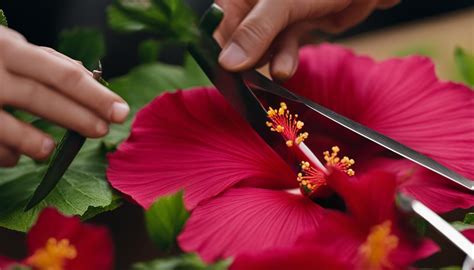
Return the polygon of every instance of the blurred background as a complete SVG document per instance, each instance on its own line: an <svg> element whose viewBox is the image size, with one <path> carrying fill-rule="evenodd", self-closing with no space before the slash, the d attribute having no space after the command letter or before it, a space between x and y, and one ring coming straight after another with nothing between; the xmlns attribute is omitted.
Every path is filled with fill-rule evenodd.
<svg viewBox="0 0 474 270"><path fill-rule="evenodd" d="M407 54L415 52L428 55L436 53L435 43L442 41L458 42L469 51L474 51L474 1L470 0L437 1L427 0L406 0L390 10L374 12L365 22L353 29L332 39L342 42L364 53L375 51L375 57L382 57L395 54ZM137 44L147 35L139 34L118 34L107 28L105 9L113 0L59 0L37 1L15 0L0 0L0 6L5 12L8 18L10 27L22 33L32 43L45 46L56 47L59 33L64 29L76 27L92 27L100 29L106 36L107 54L103 62L105 67L105 78L115 77L126 73L138 63L137 50ZM213 1L209 0L186 0L199 14ZM165 62L175 63L180 61L179 52L174 53L166 53ZM376 33L383 32L385 42L380 43L382 39L365 40L366 34ZM430 21L428 25L421 29L415 27L414 23ZM444 21L450 21L449 29L439 27ZM416 35L403 32L411 29L415 29ZM365 38L354 43L353 39L361 37ZM453 48L447 48L451 56ZM412 47L402 45L408 42ZM458 35L453 37L453 31ZM409 23L409 27L402 27ZM435 39L430 41L430 36Z"/></svg>

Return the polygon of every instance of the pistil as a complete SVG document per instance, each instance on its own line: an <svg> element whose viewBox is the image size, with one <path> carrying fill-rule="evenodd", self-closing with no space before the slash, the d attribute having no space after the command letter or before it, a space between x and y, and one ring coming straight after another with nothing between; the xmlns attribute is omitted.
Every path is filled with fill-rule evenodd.
<svg viewBox="0 0 474 270"><path fill-rule="evenodd" d="M378 270L385 269L393 267L390 262L389 258L390 254L393 250L397 248L399 241L398 237L392 234L391 233L391 221L386 221L382 223L373 227L364 244L361 245L359 249L359 255L361 260L360 264L363 269L372 270Z"/></svg>

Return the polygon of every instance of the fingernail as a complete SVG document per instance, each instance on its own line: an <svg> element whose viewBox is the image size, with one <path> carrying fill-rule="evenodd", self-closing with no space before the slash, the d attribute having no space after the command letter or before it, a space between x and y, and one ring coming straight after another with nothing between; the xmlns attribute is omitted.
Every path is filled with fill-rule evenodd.
<svg viewBox="0 0 474 270"><path fill-rule="evenodd" d="M104 135L108 133L108 127L106 123L101 121L98 124L97 122L96 128L96 132L100 135Z"/></svg>
<svg viewBox="0 0 474 270"><path fill-rule="evenodd" d="M118 102L114 102L112 106L112 113L111 117L112 121L117 122L123 122L126 118L130 110L129 106L125 103Z"/></svg>
<svg viewBox="0 0 474 270"><path fill-rule="evenodd" d="M53 140L50 138L44 138L42 144L42 152L46 154L47 154L51 153L54 149L55 148L55 144Z"/></svg>
<svg viewBox="0 0 474 270"><path fill-rule="evenodd" d="M246 53L240 46L235 43L231 43L220 55L219 57L219 61L221 65L227 68L235 68L237 67L247 60L248 57Z"/></svg>

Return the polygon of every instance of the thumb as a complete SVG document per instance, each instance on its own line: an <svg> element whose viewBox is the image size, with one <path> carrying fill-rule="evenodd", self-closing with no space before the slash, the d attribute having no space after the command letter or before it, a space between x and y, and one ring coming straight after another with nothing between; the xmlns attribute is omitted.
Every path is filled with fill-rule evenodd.
<svg viewBox="0 0 474 270"><path fill-rule="evenodd" d="M288 23L288 19L289 15L287 6L290 1L284 0L272 1L277 3L270 4L271 0L267 1L263 0L258 2L238 26L232 35L230 39L224 48L219 58L220 64L225 68L234 71L245 69L254 66L270 46L273 40L285 27Z"/></svg>
<svg viewBox="0 0 474 270"><path fill-rule="evenodd" d="M225 68L232 71L237 71L247 69L254 66L270 47L274 39L290 24L298 20L309 19L307 14L318 14L314 17L325 15L341 8L342 5L346 5L347 0L324 1L304 0L291 1L287 0L260 0L239 25L224 48L219 58L219 63ZM302 9L307 12L301 12Z"/></svg>

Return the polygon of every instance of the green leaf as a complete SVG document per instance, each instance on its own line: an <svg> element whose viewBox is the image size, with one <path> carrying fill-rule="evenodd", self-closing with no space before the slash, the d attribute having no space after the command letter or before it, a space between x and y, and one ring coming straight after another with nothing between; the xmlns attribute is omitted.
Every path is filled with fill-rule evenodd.
<svg viewBox="0 0 474 270"><path fill-rule="evenodd" d="M474 225L474 212L471 212L466 214L463 222L467 224Z"/></svg>
<svg viewBox="0 0 474 270"><path fill-rule="evenodd" d="M457 229L458 231L462 231L470 229L474 229L474 225L463 223L465 222L458 221L454 221L456 222L452 222L451 225Z"/></svg>
<svg viewBox="0 0 474 270"><path fill-rule="evenodd" d="M26 204L36 187L39 183L47 168L47 164L39 164L26 157L22 158L18 166L14 168L0 170L0 226L19 231L27 231L35 221L42 209L49 206L57 208L62 212L69 215L84 215L90 207L105 208L113 203L112 191L105 179L105 153L102 148L100 141L92 140L85 144L83 149L79 154L77 158L56 187L46 198L46 199L29 211L23 212Z"/></svg>
<svg viewBox="0 0 474 270"><path fill-rule="evenodd" d="M135 32L147 30L147 26L143 23L133 19L128 16L115 6L109 6L107 9L107 18L109 27L114 30L118 32Z"/></svg>
<svg viewBox="0 0 474 270"><path fill-rule="evenodd" d="M7 28L8 24L8 23L5 15L2 9L0 9L0 25L6 26Z"/></svg>
<svg viewBox="0 0 474 270"><path fill-rule="evenodd" d="M114 193L112 197L112 201L109 205L105 206L97 207L89 207L88 209L81 217L82 220L86 220L95 217L95 216L104 212L107 212L115 210L123 204L123 201L120 195Z"/></svg>
<svg viewBox="0 0 474 270"><path fill-rule="evenodd" d="M175 257L157 259L149 262L145 262L137 263L132 266L132 270L223 270L227 269L230 265L231 261L227 260L217 262L211 265L206 265L197 255L193 254L183 254L183 255Z"/></svg>
<svg viewBox="0 0 474 270"><path fill-rule="evenodd" d="M156 62L158 58L160 51L161 47L160 43L156 40L150 39L151 40L146 40L142 42L139 46L139 56L140 62L145 64L150 63Z"/></svg>
<svg viewBox="0 0 474 270"><path fill-rule="evenodd" d="M60 34L58 49L62 53L74 59L82 62L87 69L92 70L96 68L99 61L105 54L105 43L104 38L101 32L95 29L81 28L77 28L64 31Z"/></svg>
<svg viewBox="0 0 474 270"><path fill-rule="evenodd" d="M114 79L110 80L110 88L112 89L128 102L133 111L142 107L165 90L184 89L199 86L209 86L211 84L206 75L202 72L194 61L191 56L186 56L185 59L184 67L164 64L160 63L147 64L136 67L127 75Z"/></svg>
<svg viewBox="0 0 474 270"><path fill-rule="evenodd" d="M184 43L193 39L196 32L196 19L193 12L182 0L154 1L143 4L137 4L136 1L124 1L116 0L113 5L109 6L107 10L108 23L111 28L117 31L124 32L136 32L140 31L153 33L156 38L181 42Z"/></svg>
<svg viewBox="0 0 474 270"><path fill-rule="evenodd" d="M161 197L145 212L145 217L147 230L151 239L159 249L167 251L177 247L176 240L177 237L189 216L189 214L184 206L183 199L183 192L179 192L175 194Z"/></svg>
<svg viewBox="0 0 474 270"><path fill-rule="evenodd" d="M473 86L474 86L474 55L471 54L459 47L455 49L455 53L454 54L457 67L464 80L468 85Z"/></svg>
<svg viewBox="0 0 474 270"><path fill-rule="evenodd" d="M438 268L441 270L462 270L462 267L460 266L445 266L447 267Z"/></svg>
<svg viewBox="0 0 474 270"><path fill-rule="evenodd" d="M451 223L451 225L457 229L459 231L467 230L470 229L474 229L474 213L472 212L466 214L464 219L461 223L461 221L456 221Z"/></svg>

